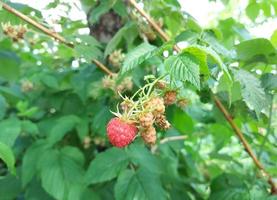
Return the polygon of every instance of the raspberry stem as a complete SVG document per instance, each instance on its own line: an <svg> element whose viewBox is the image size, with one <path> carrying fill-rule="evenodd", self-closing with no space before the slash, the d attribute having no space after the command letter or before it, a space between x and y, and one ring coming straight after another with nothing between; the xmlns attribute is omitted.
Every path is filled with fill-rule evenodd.
<svg viewBox="0 0 277 200"><path fill-rule="evenodd" d="M148 83L138 90L135 93L130 99L131 100L132 100L138 95L142 98L139 98L129 110L126 115L123 114L127 119L131 119L132 114L137 115L133 113L137 111L135 110L138 110L139 104L143 109L143 104L148 100L153 90L154 85L159 81L165 77L167 75L164 75L157 78L153 81L149 83ZM147 93L143 92L147 89ZM140 112L139 110L138 114Z"/></svg>

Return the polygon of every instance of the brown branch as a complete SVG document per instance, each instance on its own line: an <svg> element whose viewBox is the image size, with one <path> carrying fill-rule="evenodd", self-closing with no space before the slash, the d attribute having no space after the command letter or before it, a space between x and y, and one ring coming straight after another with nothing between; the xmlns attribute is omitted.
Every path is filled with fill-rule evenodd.
<svg viewBox="0 0 277 200"><path fill-rule="evenodd" d="M54 31L49 29L27 16L13 8L1 1L0 0L0 4L2 5L2 8L11 13L15 15L23 20L28 23L37 28L43 32L47 35L53 38L59 42L64 44L71 48L74 48L74 45L66 40L66 39ZM96 64L97 68L98 67L107 74L110 75L114 74L107 68L107 67L97 60L93 58L92 62Z"/></svg>
<svg viewBox="0 0 277 200"><path fill-rule="evenodd" d="M234 122L231 115L230 114L226 109L219 99L214 94L213 97L215 103L218 108L223 114L225 118L229 123L233 129L235 133L244 146L245 150L249 155L252 159L256 166L261 170L263 175L268 176L268 182L271 186L271 190L272 194L276 194L277 193L277 189L275 184L272 179L272 178L266 171L264 167L260 161L258 159L251 148L249 144L243 135L243 134L236 124Z"/></svg>
<svg viewBox="0 0 277 200"><path fill-rule="evenodd" d="M50 30L42 25L38 23L34 20L32 19L20 12L6 4L2 2L1 2L3 9L4 9L13 14L17 16L28 23L37 28L48 35L56 39L56 40L65 44L68 45L68 44L64 38L55 32L51 30Z"/></svg>
<svg viewBox="0 0 277 200"><path fill-rule="evenodd" d="M140 8L138 4L137 4L135 0L127 0L129 1L131 5L133 5L136 9L148 22L153 28L156 32L157 31L160 36L166 41L170 41L170 37L165 33L155 21L155 20L152 19L144 10ZM181 49L176 45L175 44L174 48L176 51L180 51Z"/></svg>
<svg viewBox="0 0 277 200"><path fill-rule="evenodd" d="M113 74L107 67L97 60L95 59L93 59L93 62L103 71L107 74L111 76Z"/></svg>
<svg viewBox="0 0 277 200"><path fill-rule="evenodd" d="M149 15L147 15L145 11L139 7L135 0L129 0L129 1L136 9L148 22L160 35L165 41L169 41L170 39L168 35L162 30L161 29Z"/></svg>
<svg viewBox="0 0 277 200"><path fill-rule="evenodd" d="M244 147L246 151L252 159L257 167L261 170L262 174L268 177L268 182L271 186L271 191L274 195L277 191L277 189L273 181L271 176L267 173L264 167L260 161L257 158L254 153L249 144L246 140L241 131L238 127L234 122L230 114L221 102L216 96L214 96L214 100L216 105L218 108L223 114L225 118L229 123L238 137ZM165 41L169 41L171 39L170 38L157 24L149 15L147 15L145 11L139 7L135 0L128 0L134 7L148 22L153 28ZM180 52L181 49L177 47L176 51Z"/></svg>
<svg viewBox="0 0 277 200"><path fill-rule="evenodd" d="M247 152L251 157L258 168L264 171L264 169L262 165L256 157L251 148L249 144L244 137L243 134L236 124L234 122L231 115L230 114L226 109L219 99L215 96L213 96L214 101L216 105L223 114L224 116L231 126L236 134L239 138L245 148L245 149Z"/></svg>

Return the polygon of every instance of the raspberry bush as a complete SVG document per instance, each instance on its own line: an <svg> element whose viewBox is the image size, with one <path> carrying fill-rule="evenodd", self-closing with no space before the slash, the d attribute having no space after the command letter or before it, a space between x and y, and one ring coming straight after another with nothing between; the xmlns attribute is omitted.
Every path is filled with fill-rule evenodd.
<svg viewBox="0 0 277 200"><path fill-rule="evenodd" d="M223 10L208 26L202 27L189 13L182 11L181 6L185 3L180 0L155 0L149 1L135 0L87 0L73 1L53 0L42 10L35 10L31 4L22 4L5 0L0 3L0 200L113 200L172 200L276 200L277 159L276 154L276 102L277 30L272 26L272 37L258 38L251 36L249 29L276 20L277 5L275 0L249 1L242 10L240 0L218 0ZM72 17L72 11L77 9L84 15L83 19ZM55 19L46 14L54 11L59 14Z"/></svg>

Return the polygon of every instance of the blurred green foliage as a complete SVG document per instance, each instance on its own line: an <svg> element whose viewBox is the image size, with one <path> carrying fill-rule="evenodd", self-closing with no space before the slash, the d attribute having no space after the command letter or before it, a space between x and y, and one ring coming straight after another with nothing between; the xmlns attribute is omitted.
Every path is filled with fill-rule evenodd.
<svg viewBox="0 0 277 200"><path fill-rule="evenodd" d="M269 194L269 187L265 178L261 178L260 174L210 97L210 92L217 94L231 113L233 118L264 165L273 176L277 176L276 137L276 81L277 52L276 47L277 35L275 30L271 38L251 38L246 26L235 18L219 19L216 27L206 29L200 26L194 18L180 10L181 7L177 0L162 0L144 1L144 8L156 21L160 20L162 28L171 36L172 41L165 43L158 37L150 41L140 25L151 29L145 21L135 20L136 12L128 5L119 0L104 1L82 0L82 8L89 16L89 23L97 23L102 15L112 10L122 18L123 25L108 43L102 43L92 36L79 34L77 30L88 27L80 20L74 21L62 16L58 22L63 28L62 34L67 40L76 43L73 49L58 43L28 24L24 40L15 42L5 35L2 26L0 30L0 157L0 200L20 199L33 200L37 199L48 200L55 199L60 200L115 199L119 200L148 199L198 200L202 199L219 200L272 200L277 198ZM91 60L98 59L119 75L118 83L126 76L131 76L134 84L133 90L123 94L130 95L143 85L145 75L167 75L171 80L172 87L178 87L181 95L191 102L188 106L181 108L174 105L167 108L167 117L173 127L167 131L158 131L159 140L169 136L188 135L186 141L174 141L157 145L157 150L153 153L139 138L132 144L124 149L116 149L109 144L106 137L106 125L112 116L110 110L115 110L121 98L111 90L103 87L102 80L105 75ZM251 1L246 8L246 15L254 22L262 14L267 18L276 17L277 1ZM13 7L47 26L40 12L26 5L9 3ZM119 72L108 60L109 54L120 48L126 55ZM14 25L25 24L22 20L2 9L0 9L0 22ZM171 50L175 42L184 42L188 45L178 55ZM70 7L68 3L56 0L48 5L46 9L56 9L61 3ZM223 1L227 6L230 1Z"/></svg>

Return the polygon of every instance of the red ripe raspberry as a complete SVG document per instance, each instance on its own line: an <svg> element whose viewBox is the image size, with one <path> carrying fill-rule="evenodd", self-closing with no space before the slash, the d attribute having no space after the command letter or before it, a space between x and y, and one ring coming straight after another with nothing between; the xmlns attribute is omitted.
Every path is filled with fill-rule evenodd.
<svg viewBox="0 0 277 200"><path fill-rule="evenodd" d="M121 148L126 146L131 143L134 139L138 131L135 125L126 122L121 119L117 118L114 118L110 120L107 126L107 135L111 144L117 147Z"/></svg>

